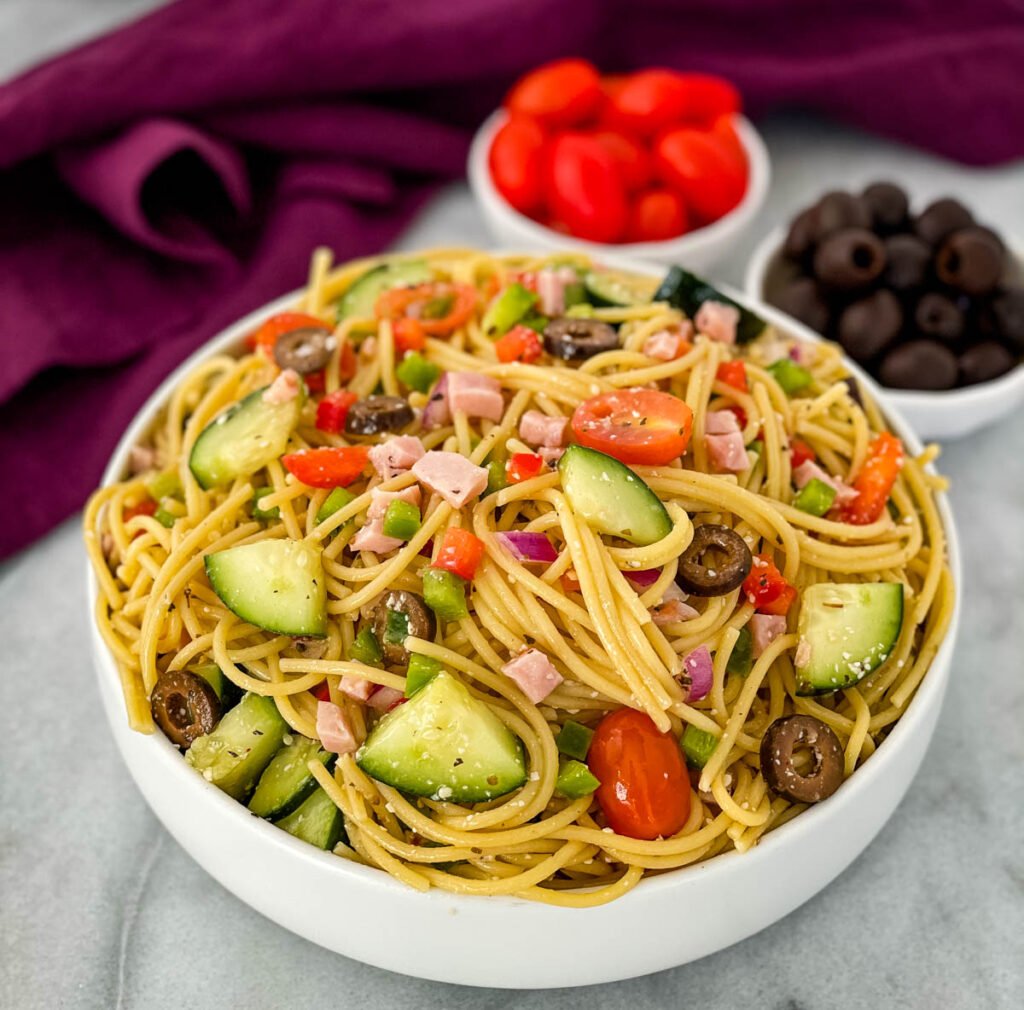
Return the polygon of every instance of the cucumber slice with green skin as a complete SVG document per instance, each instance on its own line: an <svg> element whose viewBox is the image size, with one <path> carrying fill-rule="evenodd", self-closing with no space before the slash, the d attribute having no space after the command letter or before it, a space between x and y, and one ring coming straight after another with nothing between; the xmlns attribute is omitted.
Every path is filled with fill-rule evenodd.
<svg viewBox="0 0 1024 1010"><path fill-rule="evenodd" d="M650 303L656 286L650 278L636 276L615 271L591 271L586 274L583 281L588 300L593 305L599 307L617 306L624 307Z"/></svg>
<svg viewBox="0 0 1024 1010"><path fill-rule="evenodd" d="M286 745L276 753L262 774L248 805L253 814L269 819L275 820L295 810L313 791L316 786L316 780L308 768L308 761L315 759L326 766L333 756L322 749L317 741L301 736L295 736L292 743Z"/></svg>
<svg viewBox="0 0 1024 1010"><path fill-rule="evenodd" d="M265 387L252 393L216 417L200 434L193 446L188 465L201 488L208 489L254 473L285 452L289 436L298 424L305 397L299 395L284 403L268 403L263 398Z"/></svg>
<svg viewBox="0 0 1024 1010"><path fill-rule="evenodd" d="M402 262L386 263L371 269L356 280L341 297L337 304L337 318L339 322L349 318L372 319L377 299L385 290L400 286L413 286L432 281L435 275L425 261L411 260Z"/></svg>
<svg viewBox="0 0 1024 1010"><path fill-rule="evenodd" d="M322 637L326 634L326 591L320 548L306 541L284 540L266 540L229 549L205 556L206 572L213 589L228 608L243 620L260 628L286 635Z"/></svg>
<svg viewBox="0 0 1024 1010"><path fill-rule="evenodd" d="M798 629L800 639L795 666L797 695L808 695L834 691L855 684L879 666L890 654L900 634L903 619L904 589L902 583L819 583L802 590Z"/></svg>
<svg viewBox="0 0 1024 1010"><path fill-rule="evenodd" d="M573 444L567 448L558 465L564 492L573 510L598 532L619 537L639 546L644 546L659 541L671 531L672 523L665 506L645 482L624 464L610 456L593 449Z"/></svg>
<svg viewBox="0 0 1024 1010"><path fill-rule="evenodd" d="M186 761L209 781L237 800L244 801L269 763L280 748L288 726L271 698L247 693L236 706L226 713L213 731L196 739L186 753Z"/></svg>
<svg viewBox="0 0 1024 1010"><path fill-rule="evenodd" d="M372 778L414 795L462 803L482 802L504 795L526 783L526 767L521 743L482 700L474 698L463 684L443 670L400 706L382 718L355 756L357 765Z"/></svg>
<svg viewBox="0 0 1024 1010"><path fill-rule="evenodd" d="M298 808L277 822L277 826L297 838L329 852L341 841L347 841L342 813L325 791L318 786Z"/></svg>
<svg viewBox="0 0 1024 1010"><path fill-rule="evenodd" d="M662 301L680 309L692 319L705 301L716 301L736 308L740 315L737 327L737 342L746 343L756 338L767 326L766 321L726 295L701 278L673 265L653 296L653 301Z"/></svg>

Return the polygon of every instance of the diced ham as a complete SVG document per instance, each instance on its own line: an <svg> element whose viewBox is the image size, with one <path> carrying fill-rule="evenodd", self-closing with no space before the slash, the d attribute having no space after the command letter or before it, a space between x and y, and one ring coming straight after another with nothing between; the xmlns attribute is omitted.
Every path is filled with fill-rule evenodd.
<svg viewBox="0 0 1024 1010"><path fill-rule="evenodd" d="M354 752L358 745L344 712L338 705L329 701L319 701L317 707L316 731L322 745L327 750L340 755Z"/></svg>
<svg viewBox="0 0 1024 1010"><path fill-rule="evenodd" d="M752 638L753 655L758 658L772 642L787 631L787 622L784 616L757 613L752 616L748 623Z"/></svg>
<svg viewBox="0 0 1024 1010"><path fill-rule="evenodd" d="M716 341L728 344L735 344L739 319L739 310L733 306L710 300L704 302L697 311L694 320L697 331Z"/></svg>
<svg viewBox="0 0 1024 1010"><path fill-rule="evenodd" d="M558 462L565 451L565 446L539 446L536 453L550 466L554 466Z"/></svg>
<svg viewBox="0 0 1024 1010"><path fill-rule="evenodd" d="M370 708L381 712L388 711L404 698L403 693L393 688L386 686L378 686L372 693L368 699L367 704Z"/></svg>
<svg viewBox="0 0 1024 1010"><path fill-rule="evenodd" d="M387 480L409 470L416 461L423 456L425 451L419 438L409 435L401 435L390 438L386 443L372 447L369 451L369 460L383 481Z"/></svg>
<svg viewBox="0 0 1024 1010"><path fill-rule="evenodd" d="M643 344L642 351L644 355L658 360L669 361L677 358L687 351L693 336L693 327L689 320L685 320L676 327L660 330L648 337Z"/></svg>
<svg viewBox="0 0 1024 1010"><path fill-rule="evenodd" d="M797 488L801 489L813 479L818 479L833 488L836 492L835 505L845 505L857 498L858 494L856 489L845 483L842 479L827 473L814 460L806 460L793 471L793 479Z"/></svg>
<svg viewBox="0 0 1024 1010"><path fill-rule="evenodd" d="M374 690L376 685L365 678L345 675L340 679L339 690L349 697L362 702L366 702Z"/></svg>
<svg viewBox="0 0 1024 1010"><path fill-rule="evenodd" d="M297 372L291 369L284 369L263 393L262 400L268 404L277 405L286 403L298 396L301 388L301 381Z"/></svg>
<svg viewBox="0 0 1024 1010"><path fill-rule="evenodd" d="M522 415L519 426L519 435L522 440L534 446L559 447L565 445L568 417L552 417L535 410L529 410Z"/></svg>
<svg viewBox="0 0 1024 1010"><path fill-rule="evenodd" d="M666 587L660 603L650 610L655 625L659 627L674 623L690 620L699 616L699 612L687 603L688 596L673 582Z"/></svg>
<svg viewBox="0 0 1024 1010"><path fill-rule="evenodd" d="M575 271L570 267L563 267L558 269L545 268L537 272L535 276L535 283L539 301L539 307L542 313L547 316L561 316L565 310L565 290L568 285L577 282L578 277Z"/></svg>
<svg viewBox="0 0 1024 1010"><path fill-rule="evenodd" d="M362 341L359 350L362 357L368 360L372 360L376 357L377 349L377 338L373 336L369 336Z"/></svg>
<svg viewBox="0 0 1024 1010"><path fill-rule="evenodd" d="M349 547L355 551L369 551L377 554L390 552L402 546L403 541L395 538L386 536L383 532L383 519L379 517L371 520L358 530L349 543Z"/></svg>
<svg viewBox="0 0 1024 1010"><path fill-rule="evenodd" d="M467 416L484 418L495 421L500 420L504 411L504 401L502 397L500 383L492 377L469 372L452 372L448 374L447 395L450 412L464 412Z"/></svg>
<svg viewBox="0 0 1024 1010"><path fill-rule="evenodd" d="M711 435L720 435L733 433L741 431L736 414L730 410L709 411L705 418L705 433Z"/></svg>
<svg viewBox="0 0 1024 1010"><path fill-rule="evenodd" d="M487 488L488 470L473 464L470 460L458 453L443 451L430 451L413 465L412 472L425 486L437 493L454 508L460 508Z"/></svg>
<svg viewBox="0 0 1024 1010"><path fill-rule="evenodd" d="M153 447L139 444L131 447L129 455L129 470L134 475L154 469L157 465L157 451Z"/></svg>
<svg viewBox="0 0 1024 1010"><path fill-rule="evenodd" d="M521 653L502 667L502 671L519 686L522 691L534 704L539 704L564 680L547 657L541 650L531 648Z"/></svg>
<svg viewBox="0 0 1024 1010"><path fill-rule="evenodd" d="M371 500L367 512L367 517L370 522L383 519L388 507L393 501L401 500L419 507L421 500L421 491L417 485L412 485L399 491L386 491L376 487L371 489Z"/></svg>
<svg viewBox="0 0 1024 1010"><path fill-rule="evenodd" d="M705 436L705 444L711 465L716 472L742 473L749 468L750 463L741 433L737 431L726 434L710 434Z"/></svg>

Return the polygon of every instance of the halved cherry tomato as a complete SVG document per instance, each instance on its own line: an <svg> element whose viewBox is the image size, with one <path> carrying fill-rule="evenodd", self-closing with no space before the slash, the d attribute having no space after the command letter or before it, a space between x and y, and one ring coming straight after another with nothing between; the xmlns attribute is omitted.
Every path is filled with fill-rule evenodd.
<svg viewBox="0 0 1024 1010"><path fill-rule="evenodd" d="M252 334L246 340L247 346L271 356L276 342L283 334L307 327L325 328L327 325L324 320L304 313L286 312L274 315L267 320Z"/></svg>
<svg viewBox="0 0 1024 1010"><path fill-rule="evenodd" d="M367 465L369 446L346 446L305 449L285 455L280 459L286 469L300 481L308 486L320 488L346 487L359 477Z"/></svg>
<svg viewBox="0 0 1024 1010"><path fill-rule="evenodd" d="M708 123L725 114L734 114L742 110L742 99L738 90L731 82L717 75L689 72L678 74L686 90L686 105L684 118L692 122Z"/></svg>
<svg viewBox="0 0 1024 1010"><path fill-rule="evenodd" d="M805 462L815 460L816 456L815 452L808 444L798 439L793 439L790 444L791 454L791 468L794 470L798 468Z"/></svg>
<svg viewBox="0 0 1024 1010"><path fill-rule="evenodd" d="M687 204L705 221L716 220L734 208L742 199L747 187L747 171L736 164L732 154L718 138L709 132L691 128L675 128L661 135L655 143L655 159L658 172L667 183L679 190Z"/></svg>
<svg viewBox="0 0 1024 1010"><path fill-rule="evenodd" d="M425 347L426 339L426 333L422 324L417 318L404 317L396 320L393 327L394 349L399 357L410 351L419 351Z"/></svg>
<svg viewBox="0 0 1024 1010"><path fill-rule="evenodd" d="M359 398L356 393L346 390L338 390L325 396L317 405L316 420L316 427L320 430L330 433L340 433L344 427L348 412L351 407Z"/></svg>
<svg viewBox="0 0 1024 1010"><path fill-rule="evenodd" d="M524 116L512 116L496 133L489 152L489 168L494 185L505 199L517 210L525 214L533 214L541 209L543 202L543 158L546 138L543 130L535 120Z"/></svg>
<svg viewBox="0 0 1024 1010"><path fill-rule="evenodd" d="M640 189L650 181L652 173L651 157L642 145L636 140L620 131L604 129L595 131L590 135L611 155L618 169L626 190Z"/></svg>
<svg viewBox="0 0 1024 1010"><path fill-rule="evenodd" d="M517 361L525 363L531 363L539 359L543 351L543 347L539 336L534 330L522 325L516 325L494 343L494 347L499 361L506 363Z"/></svg>
<svg viewBox="0 0 1024 1010"><path fill-rule="evenodd" d="M565 133L554 140L548 165L547 198L553 217L561 220L574 236L595 242L608 243L617 241L623 235L627 219L626 191L614 159L596 139L582 134Z"/></svg>
<svg viewBox="0 0 1024 1010"><path fill-rule="evenodd" d="M679 194L669 188L652 188L637 194L631 206L626 238L629 242L647 242L662 241L682 235L687 231L688 223L685 204Z"/></svg>
<svg viewBox="0 0 1024 1010"><path fill-rule="evenodd" d="M685 453L691 437L693 416L690 408L682 399L656 390L634 389L604 393L584 401L574 411L571 424L576 440L582 445L602 451L627 464L664 465Z"/></svg>
<svg viewBox="0 0 1024 1010"><path fill-rule="evenodd" d="M718 367L716 374L718 380L743 392L747 392L749 387L744 362L740 360L729 360L721 363Z"/></svg>
<svg viewBox="0 0 1024 1010"><path fill-rule="evenodd" d="M615 91L609 100L609 107L606 119L641 136L648 137L682 120L686 111L688 102L688 89L682 75L668 69L650 68L630 75Z"/></svg>
<svg viewBox="0 0 1024 1010"><path fill-rule="evenodd" d="M139 515L153 516L158 508L158 504L155 500L146 498L134 505L126 507L123 511L122 516L122 520L125 524L131 519Z"/></svg>
<svg viewBox="0 0 1024 1010"><path fill-rule="evenodd" d="M768 554L761 553L754 558L751 570L742 585L742 591L747 600L761 613L785 616L797 595L797 590L786 581Z"/></svg>
<svg viewBox="0 0 1024 1010"><path fill-rule="evenodd" d="M595 730L587 756L590 769L600 781L596 797L610 827L616 832L629 837L649 840L673 835L684 826L690 815L691 785L679 743L673 734L660 732L648 715L624 707L604 717Z"/></svg>
<svg viewBox="0 0 1024 1010"><path fill-rule="evenodd" d="M543 468L544 460L540 455L532 453L512 453L506 464L506 478L511 483L519 483L537 476Z"/></svg>
<svg viewBox="0 0 1024 1010"><path fill-rule="evenodd" d="M471 286L438 282L409 287L398 287L384 291L378 298L375 308L377 317L396 320L406 316L417 320L425 333L432 336L446 336L465 324L471 317L476 307L478 292Z"/></svg>
<svg viewBox="0 0 1024 1010"><path fill-rule="evenodd" d="M444 569L455 574L468 581L473 579L485 550L484 543L470 531L457 527L449 527L445 534L440 547L437 559L433 563L434 567Z"/></svg>
<svg viewBox="0 0 1024 1010"><path fill-rule="evenodd" d="M524 75L509 91L505 103L510 112L533 117L543 125L551 127L576 126L588 119L596 110L601 100L600 80L596 69L590 62L580 59L562 59L545 64Z"/></svg>
<svg viewBox="0 0 1024 1010"><path fill-rule="evenodd" d="M840 521L858 525L865 525L877 521L883 512L904 460L904 452L901 440L888 432L883 432L874 439L869 448L869 454L853 483L853 487L858 493L858 497L840 509Z"/></svg>

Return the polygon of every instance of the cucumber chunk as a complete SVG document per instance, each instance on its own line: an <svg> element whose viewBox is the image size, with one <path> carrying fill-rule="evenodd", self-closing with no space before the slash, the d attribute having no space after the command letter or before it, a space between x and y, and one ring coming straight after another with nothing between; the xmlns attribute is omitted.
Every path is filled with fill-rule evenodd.
<svg viewBox="0 0 1024 1010"><path fill-rule="evenodd" d="M640 547L659 541L671 531L672 523L665 506L645 482L623 463L597 450L577 445L569 445L558 464L564 492L573 510L598 532L620 537Z"/></svg>
<svg viewBox="0 0 1024 1010"><path fill-rule="evenodd" d="M474 698L463 684L443 670L400 706L380 720L356 755L356 763L367 775L410 794L463 803L481 802L503 795L525 784L526 770L521 743L483 701Z"/></svg>
<svg viewBox="0 0 1024 1010"><path fill-rule="evenodd" d="M795 667L797 694L806 695L834 691L855 684L876 668L888 657L898 638L902 627L905 589L901 583L819 583L802 590L798 627L800 639Z"/></svg>
<svg viewBox="0 0 1024 1010"><path fill-rule="evenodd" d="M337 302L337 318L339 322L349 318L373 319L376 300L384 291L394 287L419 285L433 280L433 272L424 260L411 260L402 262L385 263L371 269L355 280Z"/></svg>
<svg viewBox="0 0 1024 1010"><path fill-rule="evenodd" d="M694 317L704 301L715 301L735 307L740 313L737 329L737 342L744 343L754 340L768 325L765 320L718 290L703 279L677 266L672 266L653 296L653 301L664 301L673 307L681 309L690 318Z"/></svg>
<svg viewBox="0 0 1024 1010"><path fill-rule="evenodd" d="M245 621L263 629L293 636L324 636L326 632L326 595L320 548L306 541L282 540L266 540L229 549L205 556L206 573L215 592L230 610Z"/></svg>
<svg viewBox="0 0 1024 1010"><path fill-rule="evenodd" d="M275 820L293 811L306 799L316 786L316 781L308 767L308 761L315 759L326 765L332 756L322 749L317 741L303 736L295 736L292 743L286 745L276 753L262 774L249 803L249 809L258 816Z"/></svg>
<svg viewBox="0 0 1024 1010"><path fill-rule="evenodd" d="M650 303L657 284L650 278L622 273L617 271L590 271L585 275L583 283L590 303L598 307L613 306L618 308Z"/></svg>
<svg viewBox="0 0 1024 1010"><path fill-rule="evenodd" d="M244 801L266 767L280 748L288 727L272 698L247 693L236 706L226 713L213 731L196 739L186 753L186 761L209 781L234 798Z"/></svg>
<svg viewBox="0 0 1024 1010"><path fill-rule="evenodd" d="M290 435L298 423L304 400L301 394L284 403L268 403L263 398L265 387L252 393L216 417L200 434L193 446L188 465L201 488L208 489L254 473L284 453Z"/></svg>
<svg viewBox="0 0 1024 1010"><path fill-rule="evenodd" d="M318 786L312 793L296 810L277 822L277 826L294 836L319 848L330 851L341 841L347 841L342 813L325 791Z"/></svg>

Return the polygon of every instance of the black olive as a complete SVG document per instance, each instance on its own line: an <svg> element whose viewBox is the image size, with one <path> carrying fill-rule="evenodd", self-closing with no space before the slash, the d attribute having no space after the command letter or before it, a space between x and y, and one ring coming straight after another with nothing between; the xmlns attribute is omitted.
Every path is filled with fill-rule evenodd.
<svg viewBox="0 0 1024 1010"><path fill-rule="evenodd" d="M739 587L752 569L752 557L746 542L730 528L714 524L705 524L695 528L691 543L679 558L676 582L682 590L694 596L707 597L724 595ZM711 549L725 556L711 565L706 555Z"/></svg>
<svg viewBox="0 0 1024 1010"><path fill-rule="evenodd" d="M274 360L281 369L291 369L303 376L322 370L328 363L336 344L335 338L329 329L318 327L303 327L282 334L277 340L274 346Z"/></svg>
<svg viewBox="0 0 1024 1010"><path fill-rule="evenodd" d="M777 307L819 333L823 333L827 330L830 319L830 308L815 281L808 277L801 277L794 280L785 286L773 300Z"/></svg>
<svg viewBox="0 0 1024 1010"><path fill-rule="evenodd" d="M1011 288L994 297L991 304L992 313L998 335L1020 353L1024 353L1024 288Z"/></svg>
<svg viewBox="0 0 1024 1010"><path fill-rule="evenodd" d="M930 247L918 237L908 234L896 234L884 239L886 265L881 282L890 289L901 292L922 286L927 277L932 254Z"/></svg>
<svg viewBox="0 0 1024 1010"><path fill-rule="evenodd" d="M847 228L833 234L818 246L814 256L814 272L819 281L827 288L847 291L866 286L879 277L885 266L885 251L882 241L868 230L859 228Z"/></svg>
<svg viewBox="0 0 1024 1010"><path fill-rule="evenodd" d="M760 750L760 762L762 774L768 787L777 794L798 803L816 803L834 794L844 780L844 751L834 731L823 722L809 715L793 715L775 720L763 735ZM798 771L795 753L802 749L810 751L811 764L806 773Z"/></svg>
<svg viewBox="0 0 1024 1010"><path fill-rule="evenodd" d="M994 341L984 341L966 350L959 358L960 381L965 385L988 381L1008 372L1013 368L1016 362L1012 353L1002 345Z"/></svg>
<svg viewBox="0 0 1024 1010"><path fill-rule="evenodd" d="M352 405L347 415L345 423L345 433L353 435L370 435L399 430L412 422L414 418L413 410L404 398L388 395L373 395Z"/></svg>
<svg viewBox="0 0 1024 1010"><path fill-rule="evenodd" d="M950 198L943 198L933 202L918 215L914 223L914 232L924 241L931 246L936 246L953 231L971 226L974 222L972 214L957 200Z"/></svg>
<svg viewBox="0 0 1024 1010"><path fill-rule="evenodd" d="M849 394L854 403L863 408L864 404L859 384L854 376L847 376L840 380L847 388Z"/></svg>
<svg viewBox="0 0 1024 1010"><path fill-rule="evenodd" d="M412 636L432 641L436 631L436 620L434 614L427 606L421 596L405 590L391 590L379 599L373 613L373 630L381 645L385 662L392 666L407 667L410 656L402 644L405 637Z"/></svg>
<svg viewBox="0 0 1024 1010"><path fill-rule="evenodd" d="M804 260L812 250L816 241L818 228L817 215L818 209L816 205L804 210L795 217L791 223L784 242L783 249L784 255L791 259L799 262Z"/></svg>
<svg viewBox="0 0 1024 1010"><path fill-rule="evenodd" d="M188 748L195 739L213 731L220 719L220 704L216 693L213 688L204 678L184 670L164 672L160 675L151 694L151 710L154 720L171 742L184 749Z"/></svg>
<svg viewBox="0 0 1024 1010"><path fill-rule="evenodd" d="M853 359L860 362L868 361L887 347L897 336L903 324L903 313L898 299L889 290L878 290L872 294L849 305L840 316L837 329L838 340Z"/></svg>
<svg viewBox="0 0 1024 1010"><path fill-rule="evenodd" d="M608 324L594 319L563 317L551 321L545 328L543 335L545 349L552 355L567 361L575 361L587 359L602 352L617 349L619 345L618 333Z"/></svg>
<svg viewBox="0 0 1024 1010"><path fill-rule="evenodd" d="M879 377L884 385L894 388L937 390L948 389L955 385L958 373L957 359L950 349L932 340L918 339L894 348L883 358L879 368Z"/></svg>
<svg viewBox="0 0 1024 1010"><path fill-rule="evenodd" d="M962 336L965 326L965 315L950 298L936 292L924 294L917 304L914 315L914 324L921 335L948 342L956 341Z"/></svg>
<svg viewBox="0 0 1024 1010"><path fill-rule="evenodd" d="M867 229L871 227L871 215L867 205L861 199L846 192L836 191L824 194L815 206L815 241L819 243L836 232L850 228Z"/></svg>
<svg viewBox="0 0 1024 1010"><path fill-rule="evenodd" d="M909 203L906 192L897 184L882 181L871 184L863 191L861 199L868 209L871 216L873 228L881 234L889 234L902 228L907 220Z"/></svg>
<svg viewBox="0 0 1024 1010"><path fill-rule="evenodd" d="M936 254L935 267L939 280L957 290L973 296L982 295L992 291L998 284L1004 270L1004 255L1001 243L987 229L975 228L966 228L954 232L946 238Z"/></svg>

